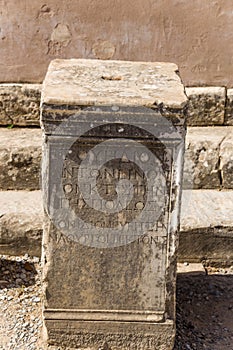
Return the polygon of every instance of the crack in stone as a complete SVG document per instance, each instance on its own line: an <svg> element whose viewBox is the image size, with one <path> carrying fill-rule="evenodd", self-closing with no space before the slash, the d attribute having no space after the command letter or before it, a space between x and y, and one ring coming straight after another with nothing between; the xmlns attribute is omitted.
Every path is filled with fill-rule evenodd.
<svg viewBox="0 0 233 350"><path fill-rule="evenodd" d="M222 144L227 137L228 135L227 133L222 139L219 144L218 147L218 157L217 170L218 176L220 183L220 191L223 187L223 178L222 163L221 152L221 148Z"/></svg>

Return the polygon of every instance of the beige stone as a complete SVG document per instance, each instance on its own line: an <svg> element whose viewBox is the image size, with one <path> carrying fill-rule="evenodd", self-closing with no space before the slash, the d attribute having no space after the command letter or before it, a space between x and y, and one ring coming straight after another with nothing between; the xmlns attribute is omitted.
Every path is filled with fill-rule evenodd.
<svg viewBox="0 0 233 350"><path fill-rule="evenodd" d="M178 263L177 266L177 273L180 274L196 274L194 275L206 274L205 270L202 263L191 263L185 262L183 263Z"/></svg>
<svg viewBox="0 0 233 350"><path fill-rule="evenodd" d="M41 147L42 137L40 129L22 129L12 128L14 129L0 128L0 186L1 190L34 190L40 188L40 174L41 152Z"/></svg>
<svg viewBox="0 0 233 350"><path fill-rule="evenodd" d="M71 106L77 104L84 106L100 105L112 105L113 101L116 106L121 105L134 106L155 107L162 104L166 107L180 109L186 105L187 99L184 93L184 89L177 72L178 68L175 64L159 62L155 63L120 61L110 61L71 59L67 61L57 59L50 64L47 75L45 79L42 94L43 104L48 104L61 105L66 104ZM93 66L95 66L95 70L93 72ZM60 80L62 76L62 85Z"/></svg>
<svg viewBox="0 0 233 350"><path fill-rule="evenodd" d="M233 223L233 218L231 214L233 207L233 191L205 190L198 190L194 191L190 190L186 190L183 194L182 203L182 214L181 219L182 221L181 230L185 231L193 229L213 227L232 227Z"/></svg>
<svg viewBox="0 0 233 350"><path fill-rule="evenodd" d="M42 199L40 191L0 191L0 252L1 254L18 255L23 255L27 253L33 256L41 256L41 250L42 228L43 222Z"/></svg>
<svg viewBox="0 0 233 350"><path fill-rule="evenodd" d="M41 89L41 84L0 84L0 125L18 125L22 126L33 125L39 125L39 112Z"/></svg>
<svg viewBox="0 0 233 350"><path fill-rule="evenodd" d="M220 166L221 176L222 186L225 188L233 189L233 127L228 127L228 132L226 136L222 142L220 152Z"/></svg>
<svg viewBox="0 0 233 350"><path fill-rule="evenodd" d="M226 104L225 119L225 124L233 126L233 89L227 89L227 100Z"/></svg>
<svg viewBox="0 0 233 350"><path fill-rule="evenodd" d="M205 190L198 190L194 191L183 191L182 206L181 229L179 245L179 252L178 257L179 261L199 262L201 261L231 266L233 263L233 221L232 217L233 205L233 191Z"/></svg>
<svg viewBox="0 0 233 350"><path fill-rule="evenodd" d="M192 188L196 189L200 188L207 189L224 187L229 189L229 181L222 182L222 167L224 167L224 176L230 179L232 175L231 167L229 166L230 162L230 157L232 153L232 147L229 142L232 138L233 128L229 127L190 127L187 132L185 157L184 172L184 188ZM224 143L226 138L229 140L228 143ZM223 165L223 162L229 165Z"/></svg>
<svg viewBox="0 0 233 350"><path fill-rule="evenodd" d="M224 119L226 96L226 89L223 87L187 87L185 90L189 100L187 115L187 125L192 126L196 126L221 125L224 123Z"/></svg>

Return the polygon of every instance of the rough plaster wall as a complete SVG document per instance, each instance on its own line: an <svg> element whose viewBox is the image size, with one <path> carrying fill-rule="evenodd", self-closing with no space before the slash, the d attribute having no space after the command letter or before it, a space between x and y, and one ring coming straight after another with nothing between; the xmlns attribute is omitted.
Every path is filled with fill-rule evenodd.
<svg viewBox="0 0 233 350"><path fill-rule="evenodd" d="M233 18L233 7L232 0L197 0L193 1L185 0L107 0L29 0L0 0L0 82L39 82L43 80L49 61L54 58L59 57L67 58L72 57L137 60L148 61L172 61L179 65L182 77L185 85L222 85L233 86L233 32L232 28Z"/></svg>

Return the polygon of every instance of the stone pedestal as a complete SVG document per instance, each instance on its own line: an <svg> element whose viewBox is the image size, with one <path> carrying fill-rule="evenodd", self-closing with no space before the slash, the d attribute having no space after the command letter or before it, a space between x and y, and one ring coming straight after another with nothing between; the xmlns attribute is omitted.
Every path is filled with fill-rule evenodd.
<svg viewBox="0 0 233 350"><path fill-rule="evenodd" d="M154 63L88 60L75 60L55 60L50 65L43 86L41 112L41 123L44 133L42 175L45 215L43 242L44 286L44 321L47 344L64 349L95 350L167 350L172 349L175 332L175 295L176 261L185 131L184 109L187 101L175 64L166 63Z"/></svg>

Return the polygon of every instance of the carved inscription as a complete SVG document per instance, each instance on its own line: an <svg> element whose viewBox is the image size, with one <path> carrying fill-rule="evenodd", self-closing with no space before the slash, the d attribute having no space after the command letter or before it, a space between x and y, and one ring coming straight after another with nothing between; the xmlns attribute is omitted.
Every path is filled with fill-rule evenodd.
<svg viewBox="0 0 233 350"><path fill-rule="evenodd" d="M136 240L139 235L145 234L150 230L166 237L167 231L168 203L172 162L172 154L169 148L158 142L150 143L137 142L123 137L129 134L129 126L122 131L122 138L108 140L96 138L92 136L100 130L91 130L91 136L87 134L77 139L65 154L62 169L62 195L57 197L54 207L61 210L60 220L57 225L62 229L68 229L70 238L74 237L79 229L79 242L82 231L82 241L93 239L90 226L95 228L95 239L111 241L118 241L122 244ZM62 152L55 151L51 158L55 164L57 155L62 158ZM139 135L140 129L130 125L132 133ZM66 215L65 209L72 211L72 215ZM111 130L110 124L105 130ZM114 123L113 131L117 129Z"/></svg>

